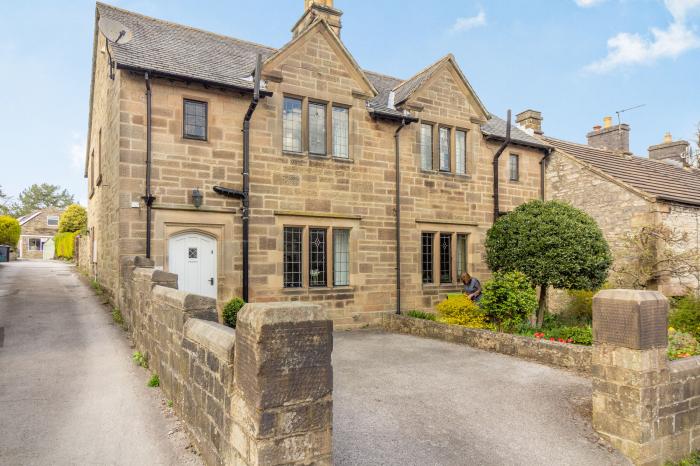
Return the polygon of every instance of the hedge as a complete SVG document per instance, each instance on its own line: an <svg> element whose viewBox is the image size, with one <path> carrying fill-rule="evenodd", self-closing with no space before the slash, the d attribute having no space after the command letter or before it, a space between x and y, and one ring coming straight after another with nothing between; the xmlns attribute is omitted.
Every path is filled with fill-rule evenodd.
<svg viewBox="0 0 700 466"><path fill-rule="evenodd" d="M20 236L20 226L18 220L9 216L0 215L0 244L8 245L15 249Z"/></svg>
<svg viewBox="0 0 700 466"><path fill-rule="evenodd" d="M61 258L68 259L72 259L74 254L75 237L80 233L78 232L70 232L66 233L59 233L54 236L55 252L56 257Z"/></svg>

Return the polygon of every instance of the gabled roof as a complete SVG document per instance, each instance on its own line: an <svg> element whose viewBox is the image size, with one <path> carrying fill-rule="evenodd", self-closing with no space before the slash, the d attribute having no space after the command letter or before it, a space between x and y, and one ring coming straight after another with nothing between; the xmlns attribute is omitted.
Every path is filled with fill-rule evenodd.
<svg viewBox="0 0 700 466"><path fill-rule="evenodd" d="M543 137L544 141L552 145L556 150L573 157L582 162L622 182L659 200L696 206L700 206L700 170L678 167L665 162L652 160L636 156L625 155L618 152L596 148L586 145L561 140L549 137Z"/></svg>
<svg viewBox="0 0 700 466"><path fill-rule="evenodd" d="M511 141L516 144L542 149L552 148L541 140L531 135L516 124L511 124ZM481 126L482 133L488 138L501 140L505 140L507 124L506 121L492 114L491 115L489 120Z"/></svg>
<svg viewBox="0 0 700 466"><path fill-rule="evenodd" d="M40 210L26 215L19 218L18 221L20 225L21 226L25 224L42 213L42 211Z"/></svg>

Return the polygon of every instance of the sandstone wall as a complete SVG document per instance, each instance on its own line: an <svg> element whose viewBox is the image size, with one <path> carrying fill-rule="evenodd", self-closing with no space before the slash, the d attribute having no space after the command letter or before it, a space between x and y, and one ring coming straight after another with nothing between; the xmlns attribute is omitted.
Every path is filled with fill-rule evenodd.
<svg viewBox="0 0 700 466"><path fill-rule="evenodd" d="M660 214L660 222L667 227L678 233L687 235L685 244L681 247L678 247L679 251L689 251L698 255L700 261L700 208L688 207L671 204L665 204ZM679 296L684 295L691 291L697 291L700 278L699 274L688 274L687 276L672 279L668 278L662 280L660 288L667 296ZM700 264L696 264L697 268Z"/></svg>
<svg viewBox="0 0 700 466"><path fill-rule="evenodd" d="M149 368L159 375L161 387L184 423L207 464L222 465L332 464L332 369L331 365L332 325L318 306L279 303L249 305L240 312L237 331L214 322L217 316L215 300L176 290L177 279L175 275L153 269L147 260L133 259L124 261L122 269L124 289L122 312L133 336L135 347L147 357Z"/></svg>

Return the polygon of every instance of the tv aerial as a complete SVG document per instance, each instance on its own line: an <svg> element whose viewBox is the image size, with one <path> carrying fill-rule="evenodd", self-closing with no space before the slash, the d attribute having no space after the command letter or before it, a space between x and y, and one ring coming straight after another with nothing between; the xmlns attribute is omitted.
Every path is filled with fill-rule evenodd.
<svg viewBox="0 0 700 466"><path fill-rule="evenodd" d="M110 18L105 17L101 17L98 22L98 29L106 39L107 43L105 47L107 51L110 69L109 74L110 79L114 80L114 66L115 64L109 49L109 44L119 45L123 45L129 42L133 39L133 33L127 28L119 22Z"/></svg>

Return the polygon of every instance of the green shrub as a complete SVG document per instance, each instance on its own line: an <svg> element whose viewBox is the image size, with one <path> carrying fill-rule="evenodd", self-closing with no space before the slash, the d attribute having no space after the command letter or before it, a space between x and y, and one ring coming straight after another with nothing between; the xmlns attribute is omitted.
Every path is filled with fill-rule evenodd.
<svg viewBox="0 0 700 466"><path fill-rule="evenodd" d="M75 237L80 233L76 232L67 232L65 233L59 233L54 236L55 252L56 257L67 259L72 259L74 254Z"/></svg>
<svg viewBox="0 0 700 466"><path fill-rule="evenodd" d="M436 308L439 316L438 321L450 324L463 326L471 328L491 328L487 321L485 314L479 307L466 296L461 295L449 298L439 303Z"/></svg>
<svg viewBox="0 0 700 466"><path fill-rule="evenodd" d="M566 326L562 327L557 327L550 329L544 331L544 338L549 339L553 338L557 341L563 340L571 343L588 346L592 345L592 331L590 326Z"/></svg>
<svg viewBox="0 0 700 466"><path fill-rule="evenodd" d="M71 204L61 215L59 221L58 233L75 232L87 232L87 213L85 208L78 204Z"/></svg>
<svg viewBox="0 0 700 466"><path fill-rule="evenodd" d="M668 357L672 360L684 358L696 355L700 353L700 346L696 338L692 334L684 332L672 328L669 330L668 351Z"/></svg>
<svg viewBox="0 0 700 466"><path fill-rule="evenodd" d="M8 245L15 249L20 236L21 228L18 220L10 216L2 215L0 218L0 245Z"/></svg>
<svg viewBox="0 0 700 466"><path fill-rule="evenodd" d="M406 313L407 316L420 319L435 321L438 317L433 313L426 312L418 310L411 310Z"/></svg>
<svg viewBox="0 0 700 466"><path fill-rule="evenodd" d="M236 328L237 315L241 308L246 304L244 300L240 298L236 297L228 302L224 307L222 315L224 324L232 328Z"/></svg>
<svg viewBox="0 0 700 466"><path fill-rule="evenodd" d="M132 358L135 363L139 366L147 369L148 367L148 363L147 358L145 355L138 351L137 351L133 353Z"/></svg>
<svg viewBox="0 0 700 466"><path fill-rule="evenodd" d="M484 283L482 298L480 302L481 308L492 323L500 329L510 329L516 326L537 310L538 303L536 292L525 273L516 272L495 273L492 279Z"/></svg>
<svg viewBox="0 0 700 466"><path fill-rule="evenodd" d="M153 374L151 378L149 380L147 384L147 386L152 388L159 387L160 383L158 374Z"/></svg>
<svg viewBox="0 0 700 466"><path fill-rule="evenodd" d="M592 321L592 300L597 291L579 290L567 290L569 301L566 307L561 313L563 319L569 322L578 322L590 324Z"/></svg>
<svg viewBox="0 0 700 466"><path fill-rule="evenodd" d="M677 462L666 461L665 466L700 466L700 451L696 451L682 459Z"/></svg>
<svg viewBox="0 0 700 466"><path fill-rule="evenodd" d="M112 311L112 316L114 323L123 327L125 326L125 323L122 315L120 309L115 307Z"/></svg>
<svg viewBox="0 0 700 466"><path fill-rule="evenodd" d="M669 316L669 325L676 330L692 334L696 339L700 339L700 298L692 295L688 295L678 300L675 305Z"/></svg>

